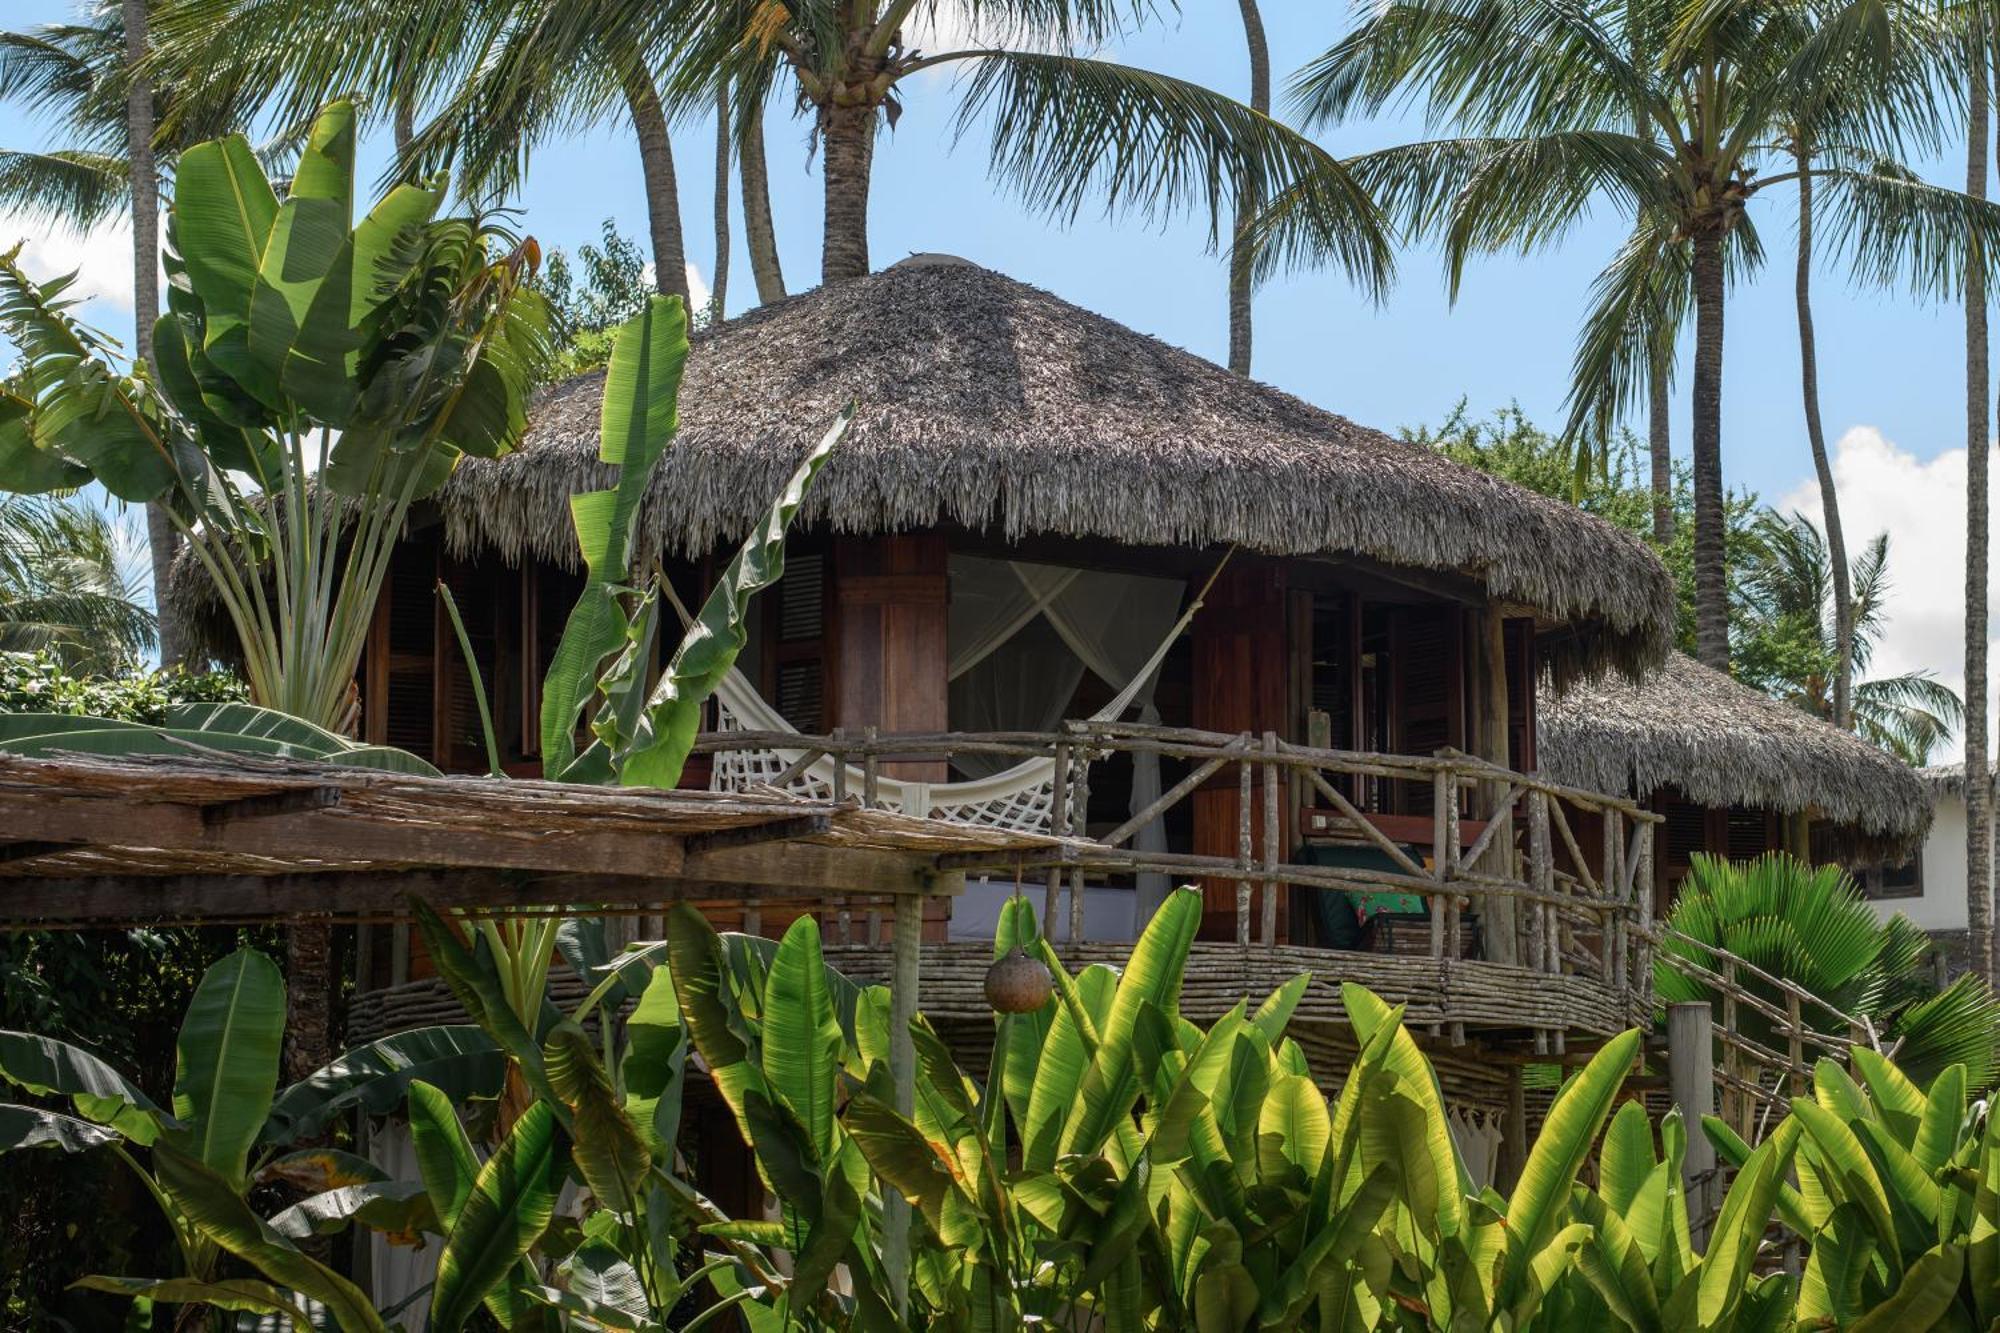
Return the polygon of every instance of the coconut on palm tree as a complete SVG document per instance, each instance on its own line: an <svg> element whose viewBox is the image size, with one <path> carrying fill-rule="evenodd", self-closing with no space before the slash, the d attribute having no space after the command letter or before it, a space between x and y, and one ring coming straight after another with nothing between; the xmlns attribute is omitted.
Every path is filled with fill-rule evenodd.
<svg viewBox="0 0 2000 1333"><path fill-rule="evenodd" d="M1866 676L1883 631L1888 579L1889 538L1884 532L1865 544L1852 564L1846 636L1836 609L1841 587L1834 577L1833 557L1826 537L1807 516L1766 510L1759 516L1737 575L1743 633L1737 648L1736 670L1743 679L1837 725L1842 725L1918 767L1926 763L1935 748L1948 740L1964 715L1960 697L1925 671L1890 676ZM1848 721L1840 722L1837 702L1843 655L1849 678L1855 680Z"/></svg>
<svg viewBox="0 0 2000 1333"><path fill-rule="evenodd" d="M1727 670L1729 649L1721 406L1724 320L1728 285L1762 257L1749 205L1764 193L1802 178L1798 162L1782 147L1784 125L1811 125L1817 152L1807 169L1836 235L1867 267L1894 266L1907 254L1963 254L1971 236L2000 237L2000 210L1958 192L1923 183L1892 160L1899 143L1935 130L1934 103L1915 95L1920 71L1932 71L1941 29L1924 12L1862 0L1817 11L1609 4L1519 6L1504 0L1398 0L1366 8L1355 30L1301 73L1296 90L1310 125L1413 100L1456 136L1386 149L1351 161L1353 176L1407 224L1442 238L1454 292L1473 254L1538 251L1562 239L1593 205L1609 204L1634 220L1632 238L1604 274L1581 341L1572 398L1574 435L1612 404L1636 404L1655 375L1662 323L1688 311L1694 326L1692 437L1698 657ZM1268 211L1266 243L1310 259L1320 239L1283 197Z"/></svg>

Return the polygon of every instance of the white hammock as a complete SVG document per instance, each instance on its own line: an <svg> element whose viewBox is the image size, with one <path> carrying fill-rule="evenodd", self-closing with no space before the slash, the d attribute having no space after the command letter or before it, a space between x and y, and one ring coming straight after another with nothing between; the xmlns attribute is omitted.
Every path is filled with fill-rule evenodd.
<svg viewBox="0 0 2000 1333"><path fill-rule="evenodd" d="M876 776L878 799L884 807L912 815L1013 831L1050 833L1056 770L1054 758L1033 758L985 778L936 783ZM715 753L710 790L737 791L773 786L807 753L804 749L724 750ZM720 731L797 732L737 669L732 668L715 693ZM1148 659L1112 700L1090 717L1091 722L1117 721L1138 697L1203 604L1198 594ZM837 759L823 755L783 786L786 791L812 799L833 799ZM850 794L862 791L864 772L852 764L846 766L845 788ZM692 623L688 611L663 582L666 594L685 623Z"/></svg>

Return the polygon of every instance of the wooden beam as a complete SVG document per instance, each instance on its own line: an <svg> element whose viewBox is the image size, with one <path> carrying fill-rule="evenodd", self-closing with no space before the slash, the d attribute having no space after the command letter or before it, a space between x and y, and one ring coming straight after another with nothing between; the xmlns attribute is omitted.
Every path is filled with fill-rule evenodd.
<svg viewBox="0 0 2000 1333"><path fill-rule="evenodd" d="M727 848L743 847L824 835L832 829L832 816L824 813L783 818L691 835L682 840L685 855L693 857Z"/></svg>
<svg viewBox="0 0 2000 1333"><path fill-rule="evenodd" d="M378 917L407 915L412 896L436 908L501 909L568 904L598 906L654 906L675 901L735 897L754 900L813 899L826 895L823 887L802 880L790 885L631 876L523 874L469 870L385 872L357 871L270 875L132 875L62 878L0 878L0 929L82 927L132 921L281 920L299 916ZM937 881L946 892L963 885L963 876L942 876Z"/></svg>
<svg viewBox="0 0 2000 1333"><path fill-rule="evenodd" d="M14 863L62 851L73 850L77 844L71 842L30 839L0 843L0 863Z"/></svg>
<svg viewBox="0 0 2000 1333"><path fill-rule="evenodd" d="M276 817L329 809L341 803L341 791L336 785L286 790L267 794L247 796L200 807L204 827L215 828L233 822Z"/></svg>

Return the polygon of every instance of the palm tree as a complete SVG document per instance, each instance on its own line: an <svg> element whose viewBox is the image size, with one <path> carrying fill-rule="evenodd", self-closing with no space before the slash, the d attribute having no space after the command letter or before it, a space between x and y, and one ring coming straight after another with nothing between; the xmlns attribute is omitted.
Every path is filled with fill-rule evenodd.
<svg viewBox="0 0 2000 1333"><path fill-rule="evenodd" d="M931 54L905 45L906 31L935 14L938 0L807 0L781 7L761 0L568 0L567 15L532 34L541 59L558 59L587 42L593 26L609 23L660 52L663 90L675 112L703 103L724 74L749 92L788 80L812 123L813 144L823 178L822 279L840 282L869 272L868 223L873 156L879 130L900 118L910 78L927 69L963 69L956 127L961 136L986 117L991 123L990 169L1035 207L1067 219L1092 197L1158 217L1194 206L1208 209L1213 243L1223 244L1236 198L1270 198L1290 187L1327 236L1342 266L1374 295L1383 291L1391 271L1390 242L1376 210L1339 161L1306 138L1228 97L1186 81L1072 53L1114 39L1151 8L1134 4L1129 14L1109 0L1001 0L975 8L986 44ZM504 53L459 94L455 118L478 131L466 148L476 159L513 150L488 130L512 122L529 83L507 77ZM1021 49L1030 36L1058 54Z"/></svg>
<svg viewBox="0 0 2000 1333"><path fill-rule="evenodd" d="M1989 781L1987 622L1988 618L1990 379L1984 255L1969 248L1964 269L1968 469L1965 628L1967 859L1968 927L1972 969L1992 979L1994 970L1994 913L1992 872L1993 812ZM1967 135L1967 194L1982 199L1986 196L1989 141L1988 31L1982 6L1970 6L1967 43L1970 90Z"/></svg>
<svg viewBox="0 0 2000 1333"><path fill-rule="evenodd" d="M617 114L629 123L639 148L657 290L688 299L686 255L668 110L648 51L658 30L595 17L605 7L590 0L466 0L462 3L414 5L402 0L178 0L159 19L160 64L190 76L222 67L282 124L305 123L328 99L351 94L391 114L397 127L399 175L422 174L458 161L461 191L480 204L515 190L533 148L549 136ZM471 109L459 98L483 79L510 91L505 105ZM570 36L560 48L543 39L555 27ZM357 33L382 34L371 40L356 40ZM483 150L461 156L469 142ZM415 122L435 108L427 125Z"/></svg>
<svg viewBox="0 0 2000 1333"><path fill-rule="evenodd" d="M712 320L718 322L725 317L726 299L730 262L731 235L729 194L733 153L732 132L732 106L729 81L725 79L717 82L715 103L716 125L716 145L713 202L715 252L710 283Z"/></svg>
<svg viewBox="0 0 2000 1333"><path fill-rule="evenodd" d="M153 326L159 309L157 228L159 188L179 148L230 128L239 104L226 80L211 80L197 95L182 85L157 86L141 69L147 53L148 0L94 0L79 21L0 33L0 100L19 103L66 140L66 146L38 151L0 149L0 205L83 232L121 215L129 217L133 235L134 358L150 362ZM149 506L147 524L156 603L161 604L179 539L163 511ZM163 615L159 627L161 657L168 665L182 661L188 645L173 617ZM161 139L155 135L159 116L173 110L188 132Z"/></svg>
<svg viewBox="0 0 2000 1333"><path fill-rule="evenodd" d="M1835 579L1830 542L1806 515L1765 510L1756 521L1738 583L1745 629L1738 646L1737 671L1745 680L1836 725L1855 732L1917 767L1927 763L1933 750L1949 739L1965 712L1958 696L1925 671L1865 679L1854 686L1848 719L1839 717L1838 692L1843 665L1850 680L1867 672L1883 630L1889 584L1887 533L1875 535L1853 562L1845 635L1836 606L1842 584Z"/></svg>
<svg viewBox="0 0 2000 1333"><path fill-rule="evenodd" d="M1798 164L1772 144L1786 122L1828 127L1809 173L1838 220L1834 231L1868 262L1897 245L1928 254L1963 252L1970 234L2000 235L2000 209L1920 181L1884 157L1900 134L1925 131L1934 118L1911 84L1931 70L1937 27L1916 11L1857 0L1805 26L1796 13L1709 5L1673 14L1657 4L1516 5L1507 0L1395 0L1365 12L1357 29L1302 72L1296 90L1310 126L1413 99L1460 136L1382 150L1349 163L1354 177L1414 228L1442 236L1454 294L1469 256L1486 252L1535 252L1556 242L1595 204L1608 203L1635 220L1633 237L1604 275L1580 344L1571 433L1583 442L1608 403L1630 405L1655 371L1664 325L1656 312L1685 304L1694 323L1692 449L1698 657L1727 670L1729 645L1721 409L1724 317L1730 279L1762 258L1748 206L1762 191L1800 179ZM1266 242L1291 256L1315 257L1313 226L1280 197L1267 215ZM1670 24L1657 39L1636 26Z"/></svg>
<svg viewBox="0 0 2000 1333"><path fill-rule="evenodd" d="M90 674L109 674L134 667L155 644L157 621L124 576L117 530L101 511L74 500L0 492L0 652L51 651L72 671Z"/></svg>
<svg viewBox="0 0 2000 1333"><path fill-rule="evenodd" d="M1237 374L1249 376L1252 362L1252 298L1254 279L1254 250L1250 226L1258 205L1256 198L1245 195L1238 200L1229 271L1229 368ZM1268 44L1257 0L1239 0L1250 63L1250 108L1259 115L1269 116L1271 108L1271 76Z"/></svg>
<svg viewBox="0 0 2000 1333"><path fill-rule="evenodd" d="M777 244L770 197L764 126L769 79L747 81L739 76L736 81L737 121L735 130L745 229L745 239L760 305L783 299L786 291Z"/></svg>

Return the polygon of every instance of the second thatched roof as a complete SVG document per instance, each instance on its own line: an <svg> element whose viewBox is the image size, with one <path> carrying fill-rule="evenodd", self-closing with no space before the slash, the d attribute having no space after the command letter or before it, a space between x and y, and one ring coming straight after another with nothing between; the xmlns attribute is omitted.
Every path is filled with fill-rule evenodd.
<svg viewBox="0 0 2000 1333"><path fill-rule="evenodd" d="M1639 684L1607 679L1540 701L1538 753L1542 773L1563 784L1642 797L1671 787L1702 806L1768 809L1788 814L1809 812L1843 827L1871 846L1905 852L1920 841L1931 823L1932 793L1918 772L1872 744L1675 652L1662 669Z"/></svg>
<svg viewBox="0 0 2000 1333"><path fill-rule="evenodd" d="M1474 574L1495 596L1533 608L1578 631L1555 648L1554 669L1646 671L1669 647L1674 601L1670 576L1642 542L1600 520L1305 403L1002 275L958 261L929 256L758 309L698 338L680 397L681 434L660 468L641 522L642 543L693 554L742 535L845 403L859 404L855 427L820 476L804 516L852 534L914 530L954 523L1015 538L1031 534L1102 538L1135 545L1237 546L1279 555L1353 554L1403 567ZM525 447L500 461L468 460L440 496L450 542L456 551L575 562L567 499L610 478L597 457L601 375L560 384L535 407Z"/></svg>

